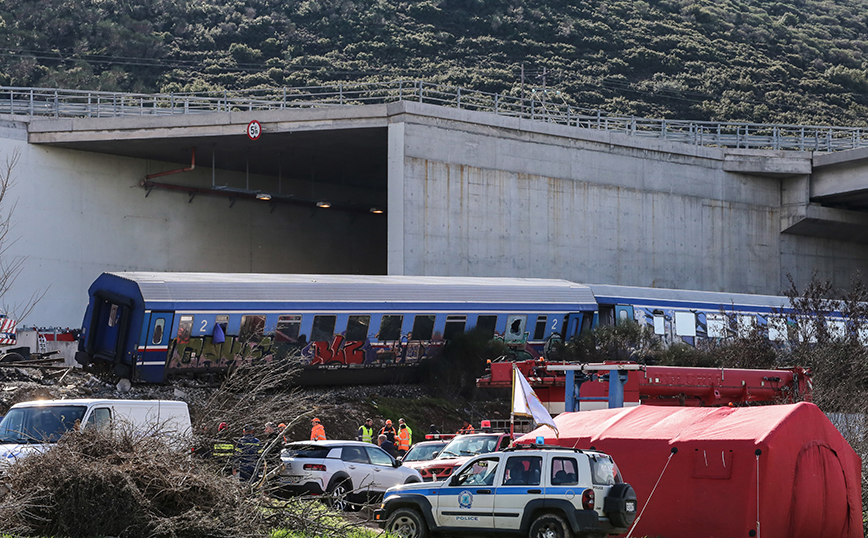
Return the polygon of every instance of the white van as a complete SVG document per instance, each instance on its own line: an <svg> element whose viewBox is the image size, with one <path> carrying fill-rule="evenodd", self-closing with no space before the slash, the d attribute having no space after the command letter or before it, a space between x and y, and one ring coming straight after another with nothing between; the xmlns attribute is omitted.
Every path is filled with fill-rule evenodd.
<svg viewBox="0 0 868 538"><path fill-rule="evenodd" d="M114 423L128 423L137 431L147 432L159 429L160 433L179 440L191 432L191 424L187 403L180 401L147 400L76 399L63 400L46 400L25 402L14 405L0 422L0 461L10 462L19 457L48 448L67 431L80 428L107 427Z"/></svg>

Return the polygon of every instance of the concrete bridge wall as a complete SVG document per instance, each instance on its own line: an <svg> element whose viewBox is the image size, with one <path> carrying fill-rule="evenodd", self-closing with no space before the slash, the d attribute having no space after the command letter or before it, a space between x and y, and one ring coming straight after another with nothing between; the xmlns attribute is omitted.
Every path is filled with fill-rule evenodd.
<svg viewBox="0 0 868 538"><path fill-rule="evenodd" d="M367 273L421 275L556 277L582 282L770 294L779 294L787 285L787 272L803 285L814 273L846 288L853 273L868 266L868 219L865 212L822 206L812 199L812 178L817 166L813 153L706 148L408 102L384 105L226 114L219 116L71 121L5 122L0 127L0 159L17 149L22 153L11 198L17 200L11 255L26 257L24 269L5 302L24 303L34 291L48 289L26 324L70 326L80 325L90 284L100 272L127 270ZM153 142L156 154L195 139L232 149L250 119L257 119L272 142L270 153L283 150L304 154L334 134L339 145L309 159L307 173L315 177L318 163L345 158L331 173L331 194L375 192L376 182L387 183L387 217L239 201L230 209L226 199L155 190L147 198L138 183L146 174L182 167L185 162L140 158ZM825 184L834 183L834 171L858 176L864 161L838 157L823 174ZM191 186L211 186L211 170L206 162L194 172L172 176L172 181ZM350 183L354 164L376 151L385 154L382 172L376 158ZM244 173L219 170L222 180L244 185ZM275 177L253 175L251 184L269 184ZM314 131L304 147L291 145ZM124 157L125 143L138 148Z"/></svg>
<svg viewBox="0 0 868 538"><path fill-rule="evenodd" d="M421 109L391 127L392 152L403 151L403 159L395 159L390 174L390 195L403 192L403 215L390 224L390 234L403 244L390 241L389 269L391 273L557 277L582 282L767 294L780 294L787 286L787 272L801 284L809 280L813 271L846 287L853 272L867 266L868 248L841 235L839 239L781 233L786 201L800 208L809 204L809 193L797 190L811 170L811 153L727 150L639 139L625 135L486 116L448 109L431 118Z"/></svg>

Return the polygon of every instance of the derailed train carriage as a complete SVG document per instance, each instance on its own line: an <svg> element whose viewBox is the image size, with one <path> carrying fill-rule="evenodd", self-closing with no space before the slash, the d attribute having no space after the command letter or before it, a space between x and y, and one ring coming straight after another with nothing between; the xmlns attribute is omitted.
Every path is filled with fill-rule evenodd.
<svg viewBox="0 0 868 538"><path fill-rule="evenodd" d="M141 382L162 382L172 375L223 371L242 360L271 360L289 355L299 356L303 369L298 384L317 385L411 382L418 376L418 364L438 356L445 342L454 335L474 328L509 345L516 360L545 356L547 344L556 339L566 340L599 324L613 325L628 320L649 325L666 344L743 336L757 329L770 340L783 343L795 335L811 340L810 326L793 313L787 297L605 285L581 285L564 280L515 278L304 275L130 272L102 274L92 285L76 360L84 366ZM824 319L831 334L855 334L868 345L868 328L833 313Z"/></svg>
<svg viewBox="0 0 868 538"><path fill-rule="evenodd" d="M86 367L141 382L163 382L173 375L224 371L242 360L267 361L300 352L302 370L298 383L310 385L353 384L412 381L422 360L436 357L445 342L454 335L475 328L536 356L551 337L567 338L592 325L597 306L590 288L563 280L499 278L184 273L130 272L102 274L92 285L76 360Z"/></svg>

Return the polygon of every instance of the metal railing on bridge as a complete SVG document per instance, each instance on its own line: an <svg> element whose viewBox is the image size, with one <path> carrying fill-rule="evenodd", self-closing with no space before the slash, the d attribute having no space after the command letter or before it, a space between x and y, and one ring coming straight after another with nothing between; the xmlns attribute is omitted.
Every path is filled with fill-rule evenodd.
<svg viewBox="0 0 868 538"><path fill-rule="evenodd" d="M381 83L338 84L326 86L292 87L211 92L147 94L36 88L0 87L0 114L51 117L84 117L93 118L211 113L237 111L254 111L378 104L400 101L412 101L570 126L703 146L737 148L831 152L868 146L868 128L795 125L784 125L656 119L610 114L601 111L548 102L534 94L529 98L471 90L421 81L399 81Z"/></svg>

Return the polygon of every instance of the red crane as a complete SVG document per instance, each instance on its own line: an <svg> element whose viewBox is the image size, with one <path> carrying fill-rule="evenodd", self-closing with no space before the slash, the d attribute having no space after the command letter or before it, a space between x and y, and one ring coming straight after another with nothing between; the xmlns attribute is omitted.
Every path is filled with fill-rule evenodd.
<svg viewBox="0 0 868 538"><path fill-rule="evenodd" d="M627 377L623 390L624 405L716 406L750 403L792 403L811 399L811 369L795 368L766 370L748 369L653 366L639 366L639 370L620 372ZM570 365L570 363L548 363L538 359L519 362L492 362L486 375L476 381L478 387L511 388L513 364L528 380L537 395L553 414L565 411L567 376L563 371L549 370L548 365ZM587 371L580 385L579 403L583 409L608 407L609 395L608 371ZM616 369L618 363L604 363ZM588 365L594 368L601 368L596 365Z"/></svg>

